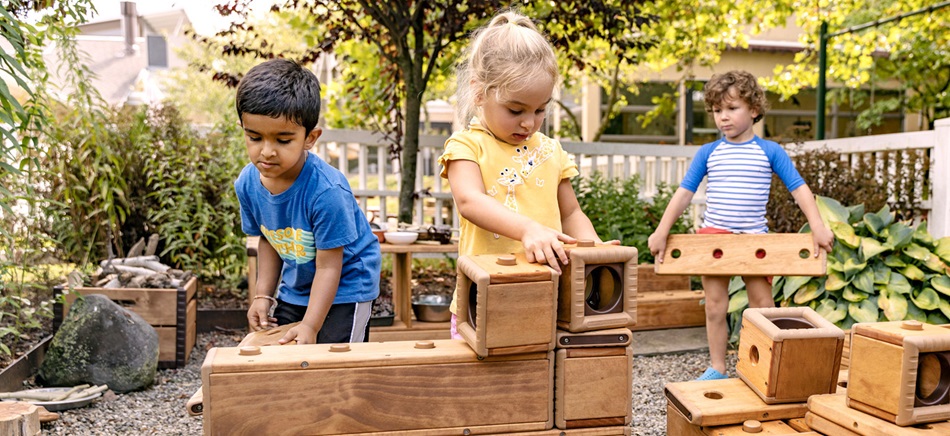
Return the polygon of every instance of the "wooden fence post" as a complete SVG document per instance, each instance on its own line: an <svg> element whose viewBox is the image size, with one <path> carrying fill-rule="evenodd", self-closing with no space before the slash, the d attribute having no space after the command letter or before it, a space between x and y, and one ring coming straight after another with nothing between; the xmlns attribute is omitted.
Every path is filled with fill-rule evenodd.
<svg viewBox="0 0 950 436"><path fill-rule="evenodd" d="M934 136L933 164L931 168L932 191L933 195L931 212L928 218L928 230L934 238L950 236L950 118L944 118L935 121Z"/></svg>

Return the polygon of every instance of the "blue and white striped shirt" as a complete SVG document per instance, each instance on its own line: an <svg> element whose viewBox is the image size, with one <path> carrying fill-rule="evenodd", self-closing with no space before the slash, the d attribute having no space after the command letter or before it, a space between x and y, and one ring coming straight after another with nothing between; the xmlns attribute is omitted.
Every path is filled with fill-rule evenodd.
<svg viewBox="0 0 950 436"><path fill-rule="evenodd" d="M779 144L755 136L748 142L737 144L722 139L703 145L695 156L680 186L695 193L703 178L707 176L707 196L703 227L716 227L736 233L767 233L766 205L769 199L772 173L776 173L784 183L789 191L793 191L805 183L786 152Z"/></svg>

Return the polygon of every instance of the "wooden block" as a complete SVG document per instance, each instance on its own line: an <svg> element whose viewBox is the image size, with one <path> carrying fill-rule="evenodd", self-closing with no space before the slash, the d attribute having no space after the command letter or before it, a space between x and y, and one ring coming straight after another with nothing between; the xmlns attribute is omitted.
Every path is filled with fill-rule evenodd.
<svg viewBox="0 0 950 436"><path fill-rule="evenodd" d="M577 332L635 326L637 319L637 248L594 243L589 242L565 247L569 253L570 262L565 267L559 283L557 302L557 325L562 329Z"/></svg>
<svg viewBox="0 0 950 436"><path fill-rule="evenodd" d="M792 419L784 420L788 425L797 431L801 433L807 433L811 432L811 428L807 424L804 418L796 418Z"/></svg>
<svg viewBox="0 0 950 436"><path fill-rule="evenodd" d="M667 435L672 436L705 436L701 426L696 424L692 424L677 408L673 406L671 401L667 401Z"/></svg>
<svg viewBox="0 0 950 436"><path fill-rule="evenodd" d="M806 410L806 403L797 403L767 404L749 387L741 380L737 378L720 380L668 383L665 387L665 396L675 408L689 423L704 426L739 424L747 420L755 420L759 421L798 418L803 417Z"/></svg>
<svg viewBox="0 0 950 436"><path fill-rule="evenodd" d="M637 281L638 293L640 296L653 292L678 291L691 290L690 276L684 275L656 275L654 264L643 264L638 266L638 283Z"/></svg>
<svg viewBox="0 0 950 436"><path fill-rule="evenodd" d="M850 364L846 395L849 406L902 426L939 421L950 419L950 330L941 327L914 321L898 321L881 323L857 323L852 328Z"/></svg>
<svg viewBox="0 0 950 436"><path fill-rule="evenodd" d="M544 352L481 358L462 340L438 340L433 341L302 345L283 346L211 348L202 366L203 428L206 435L253 434L282 435L310 434L315 435L403 432L407 434L461 434L467 429L473 434L511 433L553 429L554 352Z"/></svg>
<svg viewBox="0 0 950 436"><path fill-rule="evenodd" d="M626 328L617 328L615 329L610 329L576 333L558 329L556 333L557 339L556 348L578 348L601 347L626 347L632 343L632 332Z"/></svg>
<svg viewBox="0 0 950 436"><path fill-rule="evenodd" d="M600 344L584 348L561 348L555 352L555 425L560 429L564 429L618 425L630 425L632 418L633 350L629 342L624 346L600 346ZM625 333L611 336L632 336L628 329ZM575 342L581 341L575 336Z"/></svg>
<svg viewBox="0 0 950 436"><path fill-rule="evenodd" d="M826 270L826 255L822 250L818 258L814 257L814 243L811 234L682 234L669 236L664 254L664 262L655 265L656 274L704 275L717 276L770 276L774 275L815 276L824 275Z"/></svg>
<svg viewBox="0 0 950 436"><path fill-rule="evenodd" d="M739 377L749 385L763 401L769 404L788 402L793 403L804 403L810 395L834 393L837 388L841 352L845 336L842 330L822 317L810 307L779 307L775 308L749 308L744 311L740 336L736 370Z"/></svg>
<svg viewBox="0 0 950 436"><path fill-rule="evenodd" d="M893 423L847 406L846 394L830 394L828 395L818 395L810 397L808 403L808 415L806 415L806 421L811 428L826 434L835 434L873 436L950 435L950 422L944 421L906 427L899 426ZM837 427L830 426L821 420L829 422ZM851 433L845 433L841 429L846 430ZM835 431L827 431L830 427ZM808 418L813 415L811 420Z"/></svg>
<svg viewBox="0 0 950 436"><path fill-rule="evenodd" d="M58 302L54 310L54 330L58 328L78 294L82 295L101 294L125 308L137 314L156 329L159 335L159 368L180 368L187 364L196 341L197 298L197 278L193 277L177 289L143 288L112 288L82 287L74 288L75 292L65 292L65 301L61 306ZM64 292L65 287L59 286L54 288L57 295Z"/></svg>
<svg viewBox="0 0 950 436"><path fill-rule="evenodd" d="M807 424L824 435L833 436L860 436L859 434L852 431L811 412L807 412L805 418Z"/></svg>
<svg viewBox="0 0 950 436"><path fill-rule="evenodd" d="M0 435L9 436L36 436L41 434L41 428L39 407L33 404L26 402L0 402Z"/></svg>
<svg viewBox="0 0 950 436"><path fill-rule="evenodd" d="M559 429L555 429L539 431L510 433L503 433L508 436L630 436L632 428L628 426L612 426L608 427L586 428L565 430Z"/></svg>
<svg viewBox="0 0 950 436"><path fill-rule="evenodd" d="M630 330L639 331L674 328L705 326L705 306L703 302L705 298L704 291L699 290L695 291L687 290L641 293L638 289L637 304L637 324Z"/></svg>
<svg viewBox="0 0 950 436"><path fill-rule="evenodd" d="M527 262L523 254L513 255L489 255L461 256L458 261L457 327L459 333L481 357L541 351L549 351L554 349L556 322L556 294L558 274L546 266Z"/></svg>
<svg viewBox="0 0 950 436"><path fill-rule="evenodd" d="M703 427L703 433L707 436L746 436L751 434L777 436L800 436L799 432L781 420L767 421L748 420L740 424L721 426Z"/></svg>

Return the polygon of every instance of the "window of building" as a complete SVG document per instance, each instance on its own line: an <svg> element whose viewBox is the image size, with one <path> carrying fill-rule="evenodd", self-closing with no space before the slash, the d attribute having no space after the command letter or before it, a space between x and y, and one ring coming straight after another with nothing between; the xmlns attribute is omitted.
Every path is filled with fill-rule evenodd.
<svg viewBox="0 0 950 436"><path fill-rule="evenodd" d="M148 35L147 38L148 60L148 66L156 68L168 68L168 58L167 43L164 37L159 35Z"/></svg>

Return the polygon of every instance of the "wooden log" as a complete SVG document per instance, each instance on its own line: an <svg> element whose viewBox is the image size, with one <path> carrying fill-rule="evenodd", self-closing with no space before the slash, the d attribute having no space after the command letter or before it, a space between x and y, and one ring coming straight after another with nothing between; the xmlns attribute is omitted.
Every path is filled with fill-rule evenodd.
<svg viewBox="0 0 950 436"><path fill-rule="evenodd" d="M0 435L9 436L35 436L41 434L41 429L39 411L39 407L35 405L23 402L0 402Z"/></svg>
<svg viewBox="0 0 950 436"><path fill-rule="evenodd" d="M127 257L135 257L140 256L144 252L145 244L145 238L140 238L132 247L127 254Z"/></svg>
<svg viewBox="0 0 950 436"><path fill-rule="evenodd" d="M157 247L159 240L159 234L151 234L148 240L146 248L144 254L148 256L156 254Z"/></svg>

